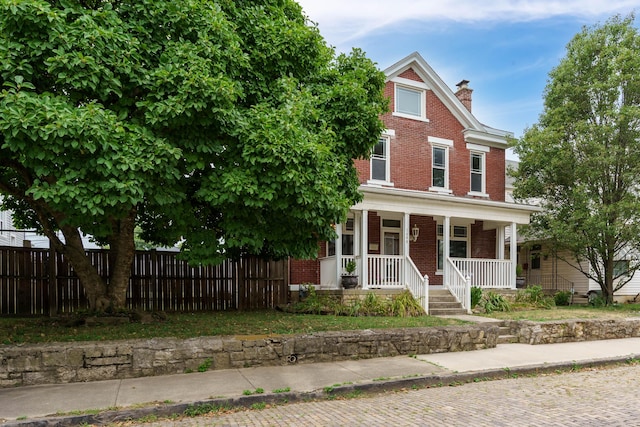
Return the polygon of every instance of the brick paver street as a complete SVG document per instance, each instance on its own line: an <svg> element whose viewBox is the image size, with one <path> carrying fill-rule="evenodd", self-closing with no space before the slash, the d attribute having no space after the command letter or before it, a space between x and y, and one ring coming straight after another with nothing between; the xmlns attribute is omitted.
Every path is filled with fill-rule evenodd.
<svg viewBox="0 0 640 427"><path fill-rule="evenodd" d="M591 369L575 372L509 379L496 381L481 381L460 386L390 392L367 397L283 405L260 410L250 410L227 414L145 424L152 427L184 426L431 426L640 426L640 364L619 367Z"/></svg>

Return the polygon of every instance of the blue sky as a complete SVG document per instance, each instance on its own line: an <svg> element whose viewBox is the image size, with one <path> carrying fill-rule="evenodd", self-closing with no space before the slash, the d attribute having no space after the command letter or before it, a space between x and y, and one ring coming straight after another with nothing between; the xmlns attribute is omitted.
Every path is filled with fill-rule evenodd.
<svg viewBox="0 0 640 427"><path fill-rule="evenodd" d="M602 24L610 17L616 14L627 15L632 12L640 13L640 0L392 0L298 0L308 17L317 24L327 42L341 52L350 51L352 47L360 47L383 69L415 51L419 52L451 89L462 79L469 80L473 92L473 113L483 124L513 132L516 137L521 136L525 128L536 123L542 110L544 90L549 72L564 55L566 45L583 26Z"/></svg>

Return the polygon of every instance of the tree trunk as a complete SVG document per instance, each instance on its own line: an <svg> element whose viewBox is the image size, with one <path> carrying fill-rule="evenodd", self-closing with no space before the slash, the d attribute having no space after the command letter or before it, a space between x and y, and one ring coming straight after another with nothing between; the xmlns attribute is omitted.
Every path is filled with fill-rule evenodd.
<svg viewBox="0 0 640 427"><path fill-rule="evenodd" d="M109 307L110 303L107 293L107 288L105 282L98 274L97 270L91 263L85 252L85 250L80 233L77 229L70 227L62 227L61 230L65 238L64 244L59 241L55 242L56 250L64 254L68 259L78 277L87 297L90 311L104 311ZM52 244L55 240L51 240Z"/></svg>
<svg viewBox="0 0 640 427"><path fill-rule="evenodd" d="M108 289L108 296L114 309L123 309L126 305L126 293L129 283L132 265L135 254L135 248L134 235L136 210L132 210L127 217L119 221L115 221L112 228L113 232L112 237L109 241L110 245L110 263L111 271Z"/></svg>

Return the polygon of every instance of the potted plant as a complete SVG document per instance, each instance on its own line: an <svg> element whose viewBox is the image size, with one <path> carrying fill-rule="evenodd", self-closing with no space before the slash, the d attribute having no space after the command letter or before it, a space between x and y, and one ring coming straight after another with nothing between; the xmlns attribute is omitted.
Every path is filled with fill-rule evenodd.
<svg viewBox="0 0 640 427"><path fill-rule="evenodd" d="M346 274L342 274L342 284L343 288L348 289L352 289L357 287L358 283L358 277L355 273L354 275L357 265L354 260L350 260L346 263L345 268Z"/></svg>
<svg viewBox="0 0 640 427"><path fill-rule="evenodd" d="M516 288L523 288L525 284L525 278L523 274L523 269L521 265L517 263L516 268Z"/></svg>

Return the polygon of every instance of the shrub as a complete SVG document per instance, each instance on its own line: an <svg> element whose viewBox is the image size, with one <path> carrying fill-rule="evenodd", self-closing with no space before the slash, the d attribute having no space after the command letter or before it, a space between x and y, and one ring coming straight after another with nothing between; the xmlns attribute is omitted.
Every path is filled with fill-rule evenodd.
<svg viewBox="0 0 640 427"><path fill-rule="evenodd" d="M425 314L423 307L420 304L418 300L416 300L409 290L406 290L401 293L393 297L389 305L389 315L401 317L417 317Z"/></svg>
<svg viewBox="0 0 640 427"><path fill-rule="evenodd" d="M506 312L511 311L511 304L503 297L505 296L489 291L491 292L484 293L478 305L488 314L495 311L501 311Z"/></svg>
<svg viewBox="0 0 640 427"><path fill-rule="evenodd" d="M544 294L543 288L539 285L534 285L526 287L528 288L519 291L516 295L516 303L532 306L536 308L552 308L555 304L554 298L551 297Z"/></svg>
<svg viewBox="0 0 640 427"><path fill-rule="evenodd" d="M554 296L555 305L558 306L567 306L570 304L571 296L571 292L569 291L558 291Z"/></svg>
<svg viewBox="0 0 640 427"><path fill-rule="evenodd" d="M480 301L482 297L482 289L478 287L472 287L471 290L471 307L472 309L476 307Z"/></svg>

